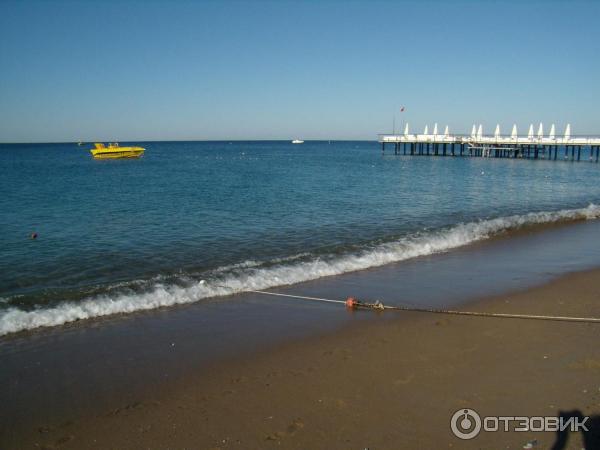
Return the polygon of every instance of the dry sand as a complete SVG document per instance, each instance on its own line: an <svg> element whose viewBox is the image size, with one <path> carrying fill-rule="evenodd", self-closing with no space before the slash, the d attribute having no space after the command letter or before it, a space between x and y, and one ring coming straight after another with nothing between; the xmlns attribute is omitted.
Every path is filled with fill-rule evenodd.
<svg viewBox="0 0 600 450"><path fill-rule="evenodd" d="M235 360L219 363L196 375L119 408L86 417L76 417L55 429L39 424L22 440L22 448L209 449L351 449L522 448L528 441L537 440L537 448L599 448L597 435L588 432L585 445L581 434L568 435L563 446L554 433L528 432L508 432L482 433L471 441L462 441L451 435L450 418L458 408L473 408L483 416L559 415L560 411L578 411L587 416L600 414L600 324L450 316L434 314L385 312L399 316L393 320L377 320L327 335L287 344L258 355L244 355ZM483 300L462 307L464 309L501 312L600 317L600 269L571 275L525 292ZM355 314L377 314L367 310Z"/></svg>

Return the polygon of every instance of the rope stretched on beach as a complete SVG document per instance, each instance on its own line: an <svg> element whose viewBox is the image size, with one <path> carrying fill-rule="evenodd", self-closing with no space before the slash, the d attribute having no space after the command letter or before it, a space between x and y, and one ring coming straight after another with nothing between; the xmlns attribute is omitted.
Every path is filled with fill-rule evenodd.
<svg viewBox="0 0 600 450"><path fill-rule="evenodd" d="M345 300L329 299L325 298L304 296L256 290L250 290L249 292L266 295L332 303L342 304L353 309L370 309L383 311L386 310L391 310L438 314L460 315L467 316L517 319L575 322L596 323L600 323L600 318L559 316L500 313L451 310L431 308L424 308L405 306L387 306L378 301L374 303L368 303L359 301L352 298Z"/></svg>

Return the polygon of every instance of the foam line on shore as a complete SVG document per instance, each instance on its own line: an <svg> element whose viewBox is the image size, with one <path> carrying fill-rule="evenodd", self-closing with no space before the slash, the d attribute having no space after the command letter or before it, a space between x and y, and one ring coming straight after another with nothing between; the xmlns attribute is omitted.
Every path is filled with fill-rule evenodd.
<svg viewBox="0 0 600 450"><path fill-rule="evenodd" d="M0 335L42 327L56 326L75 321L116 314L120 314L194 302L207 298L234 294L254 290L262 290L370 268L449 250L489 238L499 233L532 225L600 218L600 206L592 204L585 208L523 214L458 224L445 229L409 235L394 241L381 244L352 253L315 257L304 260L292 257L280 260L284 263L271 262L267 268L256 264L241 264L234 273L219 270L219 277L200 282L194 282L185 287L157 282L149 292L130 294L99 295L76 302L65 302L49 307L26 311L13 307L0 311Z"/></svg>

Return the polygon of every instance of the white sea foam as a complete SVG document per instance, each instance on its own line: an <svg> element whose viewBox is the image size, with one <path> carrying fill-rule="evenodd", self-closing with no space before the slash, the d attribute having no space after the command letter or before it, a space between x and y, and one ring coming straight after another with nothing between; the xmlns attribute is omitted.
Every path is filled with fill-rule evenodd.
<svg viewBox="0 0 600 450"><path fill-rule="evenodd" d="M251 260L234 266L237 270L233 274L217 271L223 275L218 279L197 282L187 287L157 283L151 291L145 293L109 296L105 295L85 299L79 302L66 302L50 307L27 311L12 307L0 312L0 335L41 327L55 326L74 321L115 314L154 309L167 306L195 302L205 298L227 295L252 290L259 290L302 282L383 265L416 257L445 251L485 239L498 233L528 225L574 220L594 219L600 217L600 207L592 204L585 208L547 212L538 212L460 224L447 229L408 236L393 242L381 244L354 254L315 258L311 260L292 262L297 258L286 258L288 263L261 267Z"/></svg>

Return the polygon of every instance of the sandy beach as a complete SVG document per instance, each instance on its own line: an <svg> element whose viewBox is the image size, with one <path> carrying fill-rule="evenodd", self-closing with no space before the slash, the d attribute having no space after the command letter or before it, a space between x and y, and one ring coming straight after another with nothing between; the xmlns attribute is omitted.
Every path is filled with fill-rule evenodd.
<svg viewBox="0 0 600 450"><path fill-rule="evenodd" d="M0 0L0 421L0 450L396 450L431 449L600 450L600 125L597 105L600 101L600 1L274 1Z"/></svg>
<svg viewBox="0 0 600 450"><path fill-rule="evenodd" d="M600 351L597 346L600 330L599 324L451 316L434 314L385 312L398 315L391 320L377 320L345 326L342 330L285 344L266 352L244 356L215 364L195 375L163 386L150 395L97 414L75 417L58 426L39 423L22 436L4 435L9 448L155 448L252 449L275 448L298 449L316 448L355 449L444 448L521 448L528 443L539 448L598 448L598 415L600 411ZM513 313L600 317L600 269L567 275L545 285L514 294L485 299L462 306L470 310ZM450 418L460 408L472 408L482 416L557 416L563 413L588 415L595 425L586 436L538 432L482 432L474 440L460 440L451 433ZM366 310L354 314L376 314Z"/></svg>

